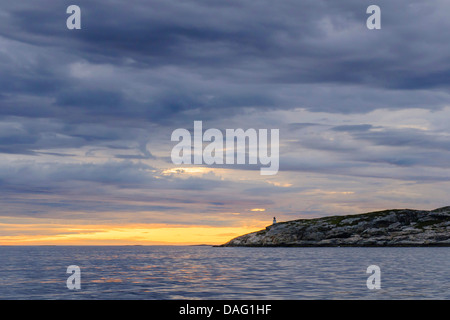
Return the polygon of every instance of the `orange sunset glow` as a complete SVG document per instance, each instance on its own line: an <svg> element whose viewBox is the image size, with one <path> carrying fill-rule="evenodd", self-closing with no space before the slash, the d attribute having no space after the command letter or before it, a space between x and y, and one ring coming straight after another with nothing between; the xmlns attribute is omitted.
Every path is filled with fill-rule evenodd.
<svg viewBox="0 0 450 320"><path fill-rule="evenodd" d="M255 222L253 225L234 227L185 226L169 225L128 225L124 226L96 225L91 226L70 224L72 225L56 224L49 225L43 224L0 224L0 230L7 231L14 231L15 234L10 236L0 235L0 245L184 245L207 244L216 245L224 243L234 237L264 228L264 223Z"/></svg>

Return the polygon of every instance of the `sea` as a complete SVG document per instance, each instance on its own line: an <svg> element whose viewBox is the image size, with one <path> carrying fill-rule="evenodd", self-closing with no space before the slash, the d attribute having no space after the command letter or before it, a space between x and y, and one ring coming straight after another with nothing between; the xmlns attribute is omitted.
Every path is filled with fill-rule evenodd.
<svg viewBox="0 0 450 320"><path fill-rule="evenodd" d="M0 300L69 300L73 299L92 300L172 300L177 299L214 300L218 299L247 300L333 300L367 300L450 299L450 247L356 247L310 248L288 247L266 248L195 246L0 246ZM78 266L78 278L74 279L75 274L69 266ZM78 280L79 290L72 287ZM378 271L373 271L375 265Z"/></svg>

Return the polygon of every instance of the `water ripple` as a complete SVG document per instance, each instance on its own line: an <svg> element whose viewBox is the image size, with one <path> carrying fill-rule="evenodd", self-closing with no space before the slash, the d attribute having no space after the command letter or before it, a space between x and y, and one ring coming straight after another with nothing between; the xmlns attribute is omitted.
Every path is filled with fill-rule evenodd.
<svg viewBox="0 0 450 320"><path fill-rule="evenodd" d="M72 247L55 246L17 247L0 246L0 299L450 299L450 284L447 272L450 266L450 248L227 248L176 246L160 246ZM82 290L67 290L66 285L68 265L78 265L81 269ZM373 263L381 267L381 290L368 290L366 268Z"/></svg>

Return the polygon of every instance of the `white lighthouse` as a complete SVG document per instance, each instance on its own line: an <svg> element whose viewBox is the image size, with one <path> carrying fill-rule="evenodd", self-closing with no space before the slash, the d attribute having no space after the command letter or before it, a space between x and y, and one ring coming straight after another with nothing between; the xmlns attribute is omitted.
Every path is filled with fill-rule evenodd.
<svg viewBox="0 0 450 320"><path fill-rule="evenodd" d="M274 224L278 223L276 221L276 217L273 217L273 224Z"/></svg>

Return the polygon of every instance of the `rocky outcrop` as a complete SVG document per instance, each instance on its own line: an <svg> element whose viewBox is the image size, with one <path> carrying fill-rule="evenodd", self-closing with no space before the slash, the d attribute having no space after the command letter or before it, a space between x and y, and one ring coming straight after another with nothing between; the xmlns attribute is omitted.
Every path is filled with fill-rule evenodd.
<svg viewBox="0 0 450 320"><path fill-rule="evenodd" d="M450 206L430 211L403 209L381 211L355 215L335 216L313 219L303 219L277 223L269 226L262 230L237 237L221 246L450 246Z"/></svg>

